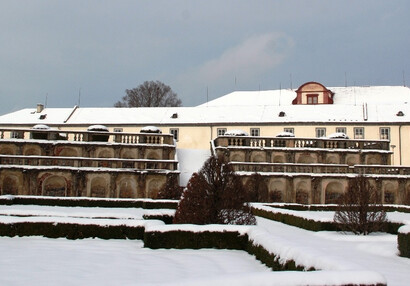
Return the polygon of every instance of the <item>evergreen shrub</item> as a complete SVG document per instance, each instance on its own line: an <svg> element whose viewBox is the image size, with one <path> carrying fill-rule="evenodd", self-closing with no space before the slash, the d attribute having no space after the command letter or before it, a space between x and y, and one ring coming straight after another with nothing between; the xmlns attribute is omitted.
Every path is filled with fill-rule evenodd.
<svg viewBox="0 0 410 286"><path fill-rule="evenodd" d="M398 247L400 255L400 256L410 258L410 231L404 232L405 231L400 231L398 234Z"/></svg>

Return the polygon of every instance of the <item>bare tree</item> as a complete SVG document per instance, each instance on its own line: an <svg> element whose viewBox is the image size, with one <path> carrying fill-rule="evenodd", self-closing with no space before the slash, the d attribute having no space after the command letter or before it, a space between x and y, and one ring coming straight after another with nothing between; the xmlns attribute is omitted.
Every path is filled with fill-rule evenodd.
<svg viewBox="0 0 410 286"><path fill-rule="evenodd" d="M334 217L334 221L339 224L342 230L351 231L356 234L361 234L366 235L372 232L377 231L382 229L386 220L386 214L381 203L380 203L381 199L376 190L369 182L367 178L363 176L359 176L349 181L348 189L346 193L342 195L338 209L335 213Z"/></svg>
<svg viewBox="0 0 410 286"><path fill-rule="evenodd" d="M126 90L126 95L119 101L114 104L115 107L179 107L182 103L175 92L167 85L159 81L146 81L140 85L136 88Z"/></svg>
<svg viewBox="0 0 410 286"><path fill-rule="evenodd" d="M236 224L255 224L257 219L252 215L247 202L247 194L238 175L234 173L232 166L226 163L223 157L216 158L211 156L205 163L199 172L192 176L183 194L177 210L174 221L176 223L186 223L203 224L207 223ZM200 217L197 216L199 211Z"/></svg>

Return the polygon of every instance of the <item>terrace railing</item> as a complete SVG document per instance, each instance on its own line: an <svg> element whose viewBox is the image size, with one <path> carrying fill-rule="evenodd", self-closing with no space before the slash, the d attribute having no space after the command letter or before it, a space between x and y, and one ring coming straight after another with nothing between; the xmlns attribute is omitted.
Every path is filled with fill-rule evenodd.
<svg viewBox="0 0 410 286"><path fill-rule="evenodd" d="M41 129L18 129L2 128L0 131L0 139L29 139L52 140L65 140L79 142L108 142L132 144L161 144L174 145L174 138L172 134L142 133L107 132L99 131L67 131L52 129L43 130Z"/></svg>
<svg viewBox="0 0 410 286"><path fill-rule="evenodd" d="M240 136L220 136L214 139L213 145L216 147L256 147L263 148L268 147L291 148L311 148L334 149L357 149L390 150L389 140L374 140L352 139L341 139L319 138L307 138L285 137L262 137Z"/></svg>

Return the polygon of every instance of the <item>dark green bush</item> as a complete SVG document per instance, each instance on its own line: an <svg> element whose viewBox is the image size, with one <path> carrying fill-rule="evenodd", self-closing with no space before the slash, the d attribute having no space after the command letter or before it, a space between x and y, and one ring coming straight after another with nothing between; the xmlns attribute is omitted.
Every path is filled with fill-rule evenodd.
<svg viewBox="0 0 410 286"><path fill-rule="evenodd" d="M306 270L311 271L316 270L313 268L306 269L302 266L297 266L295 262L292 260L287 261L285 264L281 264L278 256L269 252L263 247L254 243L252 240L249 240L247 244L246 251L250 254L255 256L256 258L274 271L283 271L287 270L294 271L304 271Z"/></svg>
<svg viewBox="0 0 410 286"><path fill-rule="evenodd" d="M0 222L0 236L7 236L11 237L18 236L42 236L52 238L64 237L70 239L94 238L109 239L142 239L144 232L144 226L136 227L132 227L123 225L113 226L87 225L64 223L40 222L22 222L20 223L4 224Z"/></svg>
<svg viewBox="0 0 410 286"><path fill-rule="evenodd" d="M90 207L113 208L133 208L156 209L161 209L165 208L172 209L176 209L177 207L178 201L168 200L149 200L137 199L133 200L129 199L117 199L113 200L100 198L102 199L76 198L64 198L62 199L50 197L21 197L17 196L15 197L6 197L0 198L0 205L36 205L51 206L74 207Z"/></svg>
<svg viewBox="0 0 410 286"><path fill-rule="evenodd" d="M338 228L336 224L332 222L323 222L311 220L296 216L288 214L278 213L268 211L255 208L251 208L254 215L280 222L290 225L298 227L304 229L312 231L336 231Z"/></svg>
<svg viewBox="0 0 410 286"><path fill-rule="evenodd" d="M398 233L398 247L400 254L400 256L410 258L410 233Z"/></svg>
<svg viewBox="0 0 410 286"><path fill-rule="evenodd" d="M242 235L237 232L230 232L226 231L222 232L216 232L206 231L202 232L180 231L174 230L176 231L158 232L145 232L144 237L144 246L152 249L165 248L170 248L183 249L187 248L192 249L208 248L227 249L237 249L244 250L248 240L247 235Z"/></svg>
<svg viewBox="0 0 410 286"><path fill-rule="evenodd" d="M143 219L148 220L160 220L164 222L166 224L172 224L174 216L170 215L160 214L150 215L152 214L145 214L144 216L143 214Z"/></svg>
<svg viewBox="0 0 410 286"><path fill-rule="evenodd" d="M268 211L255 208L252 208L252 211L255 216L259 216L268 219L280 222L286 224L298 227L304 229L312 231L338 231L342 229L338 224L334 222L323 222L307 219L293 215L289 214L277 213L273 211ZM404 224L400 223L390 222L386 222L383 227L382 231L388 233L393 234L397 234L399 228ZM320 206L316 206L323 211L326 210ZM289 205L290 207L294 207L296 205ZM302 207L305 207L303 205L299 205ZM310 210L307 208L303 210ZM316 207L315 205L316 210L319 211ZM284 206L280 208L285 208ZM330 209L326 211L331 211ZM297 204L296 207L299 207Z"/></svg>

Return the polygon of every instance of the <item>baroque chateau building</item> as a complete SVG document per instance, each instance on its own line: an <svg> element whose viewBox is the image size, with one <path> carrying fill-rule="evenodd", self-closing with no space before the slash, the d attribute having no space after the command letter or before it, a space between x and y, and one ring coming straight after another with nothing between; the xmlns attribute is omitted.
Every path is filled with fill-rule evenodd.
<svg viewBox="0 0 410 286"><path fill-rule="evenodd" d="M45 108L41 105L0 116L0 194L117 197L155 197L159 189L173 176L179 176L181 185L186 185L187 177L183 174L196 171L208 153L224 155L245 182L255 172L261 174L270 195L267 200L306 203L332 203L345 191L350 177L365 175L377 189L385 203L410 203L410 162L409 142L410 138L410 88L397 86L341 87L328 87L316 82L307 82L295 90L247 91L235 92L195 107L135 108Z"/></svg>

